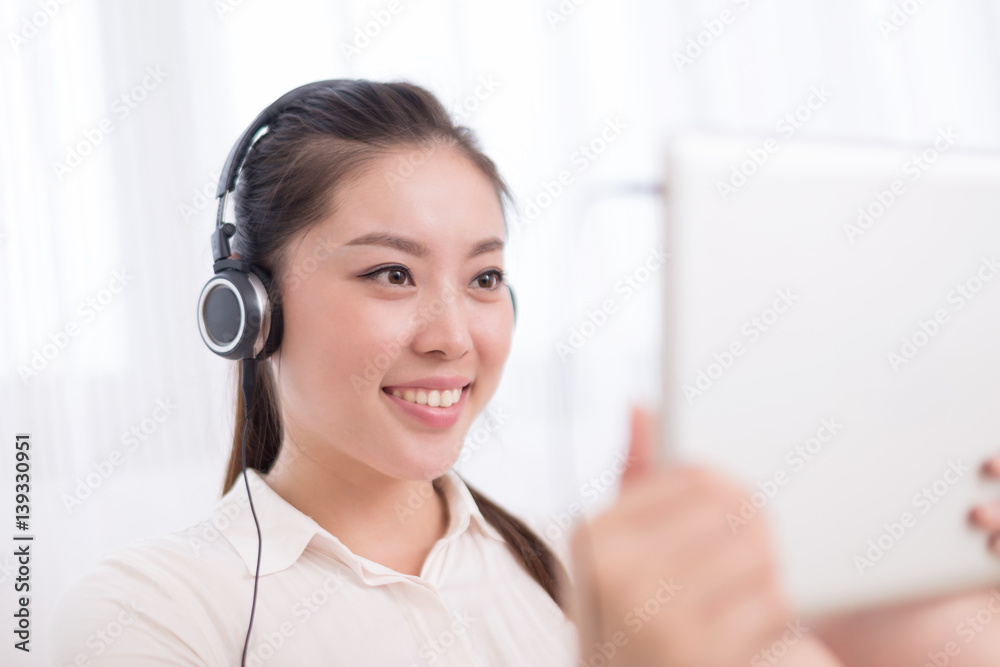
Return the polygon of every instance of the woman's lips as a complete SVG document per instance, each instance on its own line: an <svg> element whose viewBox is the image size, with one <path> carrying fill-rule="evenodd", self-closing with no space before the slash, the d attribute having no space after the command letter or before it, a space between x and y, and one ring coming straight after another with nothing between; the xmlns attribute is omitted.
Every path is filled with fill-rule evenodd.
<svg viewBox="0 0 1000 667"><path fill-rule="evenodd" d="M406 414L424 425L439 428L446 428L454 425L459 420L466 400L466 396L471 385L463 387L458 401L447 407L432 407L409 402L400 397L394 396L385 387L381 392L395 405Z"/></svg>

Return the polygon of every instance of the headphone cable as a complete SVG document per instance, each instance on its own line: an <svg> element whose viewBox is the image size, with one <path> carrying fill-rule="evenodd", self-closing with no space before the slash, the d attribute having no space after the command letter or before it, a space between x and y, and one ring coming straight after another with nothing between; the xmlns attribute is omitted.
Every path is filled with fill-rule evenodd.
<svg viewBox="0 0 1000 667"><path fill-rule="evenodd" d="M242 471L252 515L256 526L258 541L258 550L254 583L253 596L249 622L242 655L241 666L245 667L254 616L257 597L259 576L261 560L262 540L260 527L253 503L246 471L246 447L247 433L253 407L253 395L255 383L255 359L246 357L242 362L241 385L245 409L245 420L243 432L241 449Z"/></svg>

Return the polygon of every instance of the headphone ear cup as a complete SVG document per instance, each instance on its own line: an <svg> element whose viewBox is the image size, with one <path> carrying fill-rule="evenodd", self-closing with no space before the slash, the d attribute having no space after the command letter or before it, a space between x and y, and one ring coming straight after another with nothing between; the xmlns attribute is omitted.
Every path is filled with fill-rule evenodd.
<svg viewBox="0 0 1000 667"><path fill-rule="evenodd" d="M283 320L280 296L274 289L269 293L270 313L269 329L260 358L268 358L278 349L281 343L283 328Z"/></svg>
<svg viewBox="0 0 1000 667"><path fill-rule="evenodd" d="M264 287L266 294L267 316L266 320L267 328L262 335L263 343L256 356L263 359L268 357L276 351L280 345L283 323L280 301L280 295L270 273L256 265L250 263L249 268L251 272L259 278Z"/></svg>
<svg viewBox="0 0 1000 667"><path fill-rule="evenodd" d="M262 329L266 331L269 325L269 306L265 284L256 274L231 267L220 267L214 277L208 281L202 291L199 300L197 316L200 332L205 343L213 352L224 358L235 360L255 357L263 346Z"/></svg>

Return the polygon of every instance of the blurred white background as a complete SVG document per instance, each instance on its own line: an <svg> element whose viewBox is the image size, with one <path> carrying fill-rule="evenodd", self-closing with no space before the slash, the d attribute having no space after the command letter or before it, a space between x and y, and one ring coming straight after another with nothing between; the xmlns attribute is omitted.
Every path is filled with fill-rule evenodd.
<svg viewBox="0 0 1000 667"><path fill-rule="evenodd" d="M512 210L507 266L520 310L512 354L492 408L505 414L503 425L473 447L459 470L473 483L556 539L562 531L558 518L575 500L589 514L611 499L615 487L589 480L608 470L627 443L628 406L659 400L660 286L655 274L626 298L621 286L661 244L661 202L647 194L624 194L625 185L659 183L664 142L680 127L769 133L822 86L832 97L796 129L796 136L926 145L940 126L954 125L962 149L1000 149L1000 1L932 2L876 0L513 0L491 3L454 0L342 1L296 0L71 1L19 0L0 4L0 422L0 512L13 536L14 435L32 435L33 652L27 657L3 642L2 664L43 664L47 619L57 595L107 550L127 542L185 526L203 517L219 496L232 435L234 398L229 365L206 350L197 333L194 304L211 271L210 243L218 172L234 140L258 111L287 90L313 80L348 77L415 81L438 95L460 122L473 128L519 198L520 214ZM559 353L592 312L611 297L619 308L577 351ZM0 611L7 618L14 605L12 547L0 550ZM117 450L125 457L95 488L79 489ZM553 183L564 169L573 179L552 198ZM125 432L141 432L139 445L126 452ZM170 415L158 423L158 401L171 406Z"/></svg>

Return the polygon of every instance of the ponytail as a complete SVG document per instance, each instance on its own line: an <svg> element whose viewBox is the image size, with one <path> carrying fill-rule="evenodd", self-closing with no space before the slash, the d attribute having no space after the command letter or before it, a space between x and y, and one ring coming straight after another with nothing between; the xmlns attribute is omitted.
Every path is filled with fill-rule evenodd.
<svg viewBox="0 0 1000 667"><path fill-rule="evenodd" d="M265 474L272 468L280 449L282 437L282 429L274 380L270 363L258 361L256 365L251 418L247 428L247 468L253 468ZM223 494L227 493L242 473L242 448L243 426L246 416L243 397L241 392L243 368L242 363L238 362L234 364L236 371L236 401L234 434L231 452L223 486Z"/></svg>
<svg viewBox="0 0 1000 667"><path fill-rule="evenodd" d="M510 548L526 570L549 595L558 606L565 611L563 594L559 589L560 580L567 581L564 568L552 551L529 527L470 486L466 484L483 516L504 538Z"/></svg>

